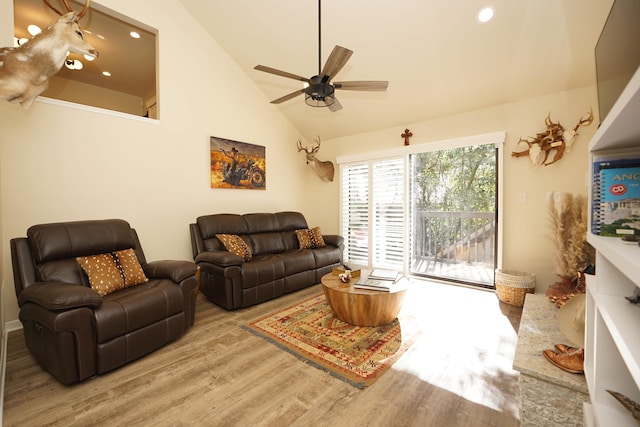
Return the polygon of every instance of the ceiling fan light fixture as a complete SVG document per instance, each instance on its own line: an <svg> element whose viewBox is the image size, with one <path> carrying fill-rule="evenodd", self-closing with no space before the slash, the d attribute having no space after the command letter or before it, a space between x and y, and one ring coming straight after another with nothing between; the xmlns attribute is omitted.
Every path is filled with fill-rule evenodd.
<svg viewBox="0 0 640 427"><path fill-rule="evenodd" d="M315 76L310 79L310 83L305 89L305 103L310 106L315 107L327 107L335 103L334 87L330 84L322 82L322 78L319 76Z"/></svg>

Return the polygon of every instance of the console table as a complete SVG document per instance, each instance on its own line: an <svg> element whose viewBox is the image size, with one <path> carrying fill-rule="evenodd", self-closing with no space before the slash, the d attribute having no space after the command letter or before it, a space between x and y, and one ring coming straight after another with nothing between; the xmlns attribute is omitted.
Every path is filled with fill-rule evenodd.
<svg viewBox="0 0 640 427"><path fill-rule="evenodd" d="M517 346L514 358L513 368L520 372L519 380L520 392L520 417L523 426L546 426L550 425L583 426L583 403L590 401L585 376L581 374L572 374L555 367L541 354L544 349L554 349L554 344L559 343L571 345L557 327L557 313L559 309L543 294L527 294L520 323Z"/></svg>

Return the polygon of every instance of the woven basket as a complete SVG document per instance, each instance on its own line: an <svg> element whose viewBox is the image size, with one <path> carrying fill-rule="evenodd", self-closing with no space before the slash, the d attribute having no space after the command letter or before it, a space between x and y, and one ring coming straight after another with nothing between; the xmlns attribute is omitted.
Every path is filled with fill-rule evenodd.
<svg viewBox="0 0 640 427"><path fill-rule="evenodd" d="M535 275L531 273L513 270L506 270L496 269L495 274L495 282L496 292L500 301L507 304L522 307L524 304L526 293L534 293L535 287Z"/></svg>

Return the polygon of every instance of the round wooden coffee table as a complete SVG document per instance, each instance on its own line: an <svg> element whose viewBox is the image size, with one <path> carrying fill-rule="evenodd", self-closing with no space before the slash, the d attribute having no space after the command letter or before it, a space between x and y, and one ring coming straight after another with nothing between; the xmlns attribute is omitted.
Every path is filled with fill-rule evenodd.
<svg viewBox="0 0 640 427"><path fill-rule="evenodd" d="M349 283L342 283L337 275L330 273L321 278L322 287L326 298L335 315L341 320L347 323L358 326L377 326L391 323L397 316L402 306L406 292L406 279L401 279L404 283L397 283L391 292L353 288L353 284L357 281L357 278L352 278Z"/></svg>

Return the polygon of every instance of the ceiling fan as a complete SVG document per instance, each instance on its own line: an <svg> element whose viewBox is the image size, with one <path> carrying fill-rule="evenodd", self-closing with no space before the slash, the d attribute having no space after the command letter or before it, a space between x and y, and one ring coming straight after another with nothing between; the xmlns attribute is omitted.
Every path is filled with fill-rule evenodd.
<svg viewBox="0 0 640 427"><path fill-rule="evenodd" d="M335 96L335 89L362 91L385 91L388 86L388 81L358 81L330 82L345 65L354 52L341 46L336 45L322 68L321 67L321 0L318 0L318 74L309 78L261 65L256 65L254 69L276 75L305 82L305 87L272 101L273 104L279 104L305 93L305 104L316 107L327 107L333 112L340 110L342 106Z"/></svg>

